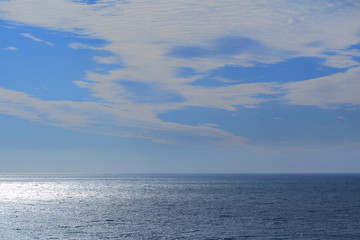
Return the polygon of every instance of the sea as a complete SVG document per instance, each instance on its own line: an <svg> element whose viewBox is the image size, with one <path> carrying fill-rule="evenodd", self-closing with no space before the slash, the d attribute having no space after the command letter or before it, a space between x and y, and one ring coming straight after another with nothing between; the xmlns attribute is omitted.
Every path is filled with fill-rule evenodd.
<svg viewBox="0 0 360 240"><path fill-rule="evenodd" d="M111 175L32 175L0 174L0 240L52 239L96 240L101 239L183 239L232 240L236 239L257 240L356 240L360 239L360 174L133 174Z"/></svg>

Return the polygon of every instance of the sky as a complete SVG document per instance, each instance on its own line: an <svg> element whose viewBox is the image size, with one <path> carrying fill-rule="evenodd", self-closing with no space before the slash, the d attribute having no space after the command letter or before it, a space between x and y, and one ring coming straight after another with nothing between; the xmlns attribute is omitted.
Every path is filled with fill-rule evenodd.
<svg viewBox="0 0 360 240"><path fill-rule="evenodd" d="M0 173L257 173L360 172L360 2L356 0L320 0L316 1L278 0L271 1L259 0L171 0L0 0Z"/></svg>

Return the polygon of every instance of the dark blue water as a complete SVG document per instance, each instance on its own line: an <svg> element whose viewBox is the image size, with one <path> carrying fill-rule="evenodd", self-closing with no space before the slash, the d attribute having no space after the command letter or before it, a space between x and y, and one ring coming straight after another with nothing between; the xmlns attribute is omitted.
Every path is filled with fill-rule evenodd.
<svg viewBox="0 0 360 240"><path fill-rule="evenodd" d="M266 175L245 174L241 175L128 175L106 176L72 176L0 175L0 239L8 240L37 239L170 239L241 239L268 240L292 239L355 240L360 238L360 175L308 174L286 174Z"/></svg>

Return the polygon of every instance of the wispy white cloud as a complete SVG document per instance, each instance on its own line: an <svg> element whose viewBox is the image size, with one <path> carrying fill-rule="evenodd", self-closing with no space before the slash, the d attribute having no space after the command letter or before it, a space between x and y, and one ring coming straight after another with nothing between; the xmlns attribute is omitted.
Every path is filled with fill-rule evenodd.
<svg viewBox="0 0 360 240"><path fill-rule="evenodd" d="M54 44L51 42L40 39L30 34L26 33L21 33L21 36L25 37L37 42L43 43L49 46L53 46Z"/></svg>
<svg viewBox="0 0 360 240"><path fill-rule="evenodd" d="M101 47L97 47L86 44L81 43L77 42L72 42L74 43L69 44L69 48L72 49L76 50L83 49L98 50L103 50L105 49Z"/></svg>
<svg viewBox="0 0 360 240"><path fill-rule="evenodd" d="M14 51L19 50L15 47L11 46L3 48L6 50Z"/></svg>
<svg viewBox="0 0 360 240"><path fill-rule="evenodd" d="M54 118L48 122L55 122L55 115L65 125L71 123L65 120L73 114L72 110L75 105L77 120L73 122L81 124L81 119L92 130L103 133L150 138L157 141L168 141L172 134L196 134L220 140L224 142L245 142L245 138L236 136L219 129L215 125L193 126L165 122L158 118L157 114L190 106L217 108L233 111L239 106L253 107L283 90L287 91L285 97L291 104L314 105L323 107L336 104L360 104L358 93L356 53L349 51L341 56L326 54L329 50L340 51L359 42L358 28L360 3L356 2L337 2L324 0L304 3L296 1L240 1L236 0L218 1L213 0L200 2L191 0L155 1L141 0L129 1L126 5L119 1L108 0L89 5L67 0L50 1L46 0L13 0L0 3L1 18L43 28L74 33L90 38L101 39L109 43L101 47L91 46L81 43L73 43L69 47L75 50L80 49L105 50L112 53L112 57L97 56L93 59L99 63L113 64L121 60L122 67L103 74L89 71L84 79L74 82L79 87L89 89L98 102L50 102L39 99L30 101L35 102L37 109L34 117L29 110L29 119L34 119L36 114L40 114L42 108L49 110ZM276 82L241 84L223 87L212 87L196 86L188 84L202 76L177 77L178 68L189 67L200 73L205 73L210 70L227 65L244 66L248 67L260 63L269 64L283 61L289 58L304 57L324 58L324 65L339 67L354 67L345 73L327 77L282 85ZM124 85L125 81L151 85L166 93L182 96L182 101L155 103L139 103L136 96ZM235 39L249 39L243 47L236 42L236 51L232 51L225 40L230 38ZM173 54L179 48L183 50L195 51L200 50L209 54L194 54L190 57ZM47 106L60 104L62 110L54 114ZM37 38L29 34L21 35L51 46L51 43ZM13 109L23 109L21 105L27 106L25 101ZM250 51L248 43L255 47ZM222 55L220 50L228 52ZM94 123L89 119L96 119Z"/></svg>
<svg viewBox="0 0 360 240"><path fill-rule="evenodd" d="M106 64L115 64L119 63L119 61L118 57L113 56L103 57L99 56L95 56L94 59L97 63Z"/></svg>
<svg viewBox="0 0 360 240"><path fill-rule="evenodd" d="M324 77L302 81L285 84L284 87L288 92L285 97L291 104L304 105L312 105L326 108L329 107L336 107L344 104L347 105L360 105L360 67L356 67L350 69L343 73L339 73Z"/></svg>
<svg viewBox="0 0 360 240"><path fill-rule="evenodd" d="M82 102L62 101L47 101L32 97L24 93L16 91L0 88L0 113L10 115L40 123L100 134L127 137L146 138L157 142L178 143L172 140L171 134L178 134L190 137L195 136L202 138L203 142L225 143L233 145L240 145L246 142L246 138L232 134L208 125L190 126L182 124L164 122L158 119L152 111L147 109L147 106L129 105L121 106L111 103Z"/></svg>
<svg viewBox="0 0 360 240"><path fill-rule="evenodd" d="M354 56L344 55L337 55L333 56L330 56L326 57L326 61L325 61L324 65L336 68L347 68L359 66L360 64L358 61L354 60Z"/></svg>

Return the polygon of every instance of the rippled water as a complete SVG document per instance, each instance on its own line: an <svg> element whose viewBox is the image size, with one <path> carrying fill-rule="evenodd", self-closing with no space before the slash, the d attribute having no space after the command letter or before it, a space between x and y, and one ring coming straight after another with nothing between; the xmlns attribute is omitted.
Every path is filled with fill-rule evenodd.
<svg viewBox="0 0 360 240"><path fill-rule="evenodd" d="M360 175L249 175L129 175L107 176L72 176L0 175L0 239L8 240L35 239L168 239L253 239L258 240L295 239L353 240L360 239Z"/></svg>

